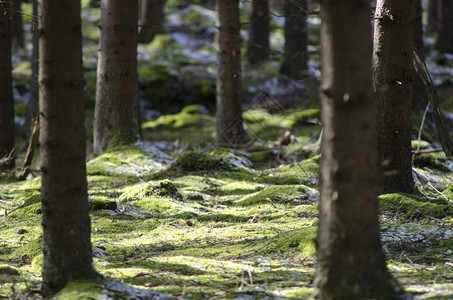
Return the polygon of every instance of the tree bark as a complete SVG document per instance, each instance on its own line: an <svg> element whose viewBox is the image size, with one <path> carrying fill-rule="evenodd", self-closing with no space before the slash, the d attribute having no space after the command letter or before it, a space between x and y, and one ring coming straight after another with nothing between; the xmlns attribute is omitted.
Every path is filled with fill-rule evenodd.
<svg viewBox="0 0 453 300"><path fill-rule="evenodd" d="M164 22L164 7L166 0L141 0L140 21L139 36L138 38L140 43L150 43L153 39L155 35L164 30L162 29Z"/></svg>
<svg viewBox="0 0 453 300"><path fill-rule="evenodd" d="M40 133L42 184L41 189L43 240L42 295L49 298L59 291L70 279L89 278L95 274L92 264L92 255L90 239L90 221L88 213L88 201L86 175L86 159L84 117L84 83L82 67L82 58L81 9L79 0L56 1L52 0L41 0L39 3L40 61L39 82L40 86L40 117L41 129Z"/></svg>
<svg viewBox="0 0 453 300"><path fill-rule="evenodd" d="M382 169L382 176L380 185L382 193L403 192L412 193L414 189L414 183L412 175L411 158L411 108L413 79L415 75L413 64L414 35L416 19L416 0L399 1L395 0L378 0L376 8L375 17L374 51L373 55L374 73L373 81L377 100L377 126L378 134L377 141Z"/></svg>
<svg viewBox="0 0 453 300"><path fill-rule="evenodd" d="M217 143L233 147L240 147L247 141L247 137L243 127L241 89L241 56L240 47L241 43L240 32L239 5L239 0L217 0L216 4L218 36L217 37L217 59L218 63L217 70L216 101L217 105L216 120Z"/></svg>
<svg viewBox="0 0 453 300"><path fill-rule="evenodd" d="M375 101L373 94L371 60L372 49L371 40L371 28L369 16L369 0L349 0L345 1L321 0L321 48L322 70L321 101L323 132L321 149L322 153L320 172L320 210L317 241L317 264L315 284L319 289L319 299L394 299L396 283L389 274L380 242L377 190L378 176L378 165L376 144Z"/></svg>
<svg viewBox="0 0 453 300"><path fill-rule="evenodd" d="M307 29L307 4L306 0L286 0L284 5L285 17L285 26L284 30L285 36L285 41L283 61L280 69L280 73L284 74L293 79L302 79L306 76L308 56L307 51L308 38Z"/></svg>
<svg viewBox="0 0 453 300"><path fill-rule="evenodd" d="M269 5L268 0L253 0L251 5L249 21L249 36L247 54L247 58L248 62L252 65L256 65L267 59L269 55L269 17Z"/></svg>
<svg viewBox="0 0 453 300"><path fill-rule="evenodd" d="M100 27L101 31L98 64L94 133L94 153L98 155L107 149L110 142L115 135L122 136L118 141L123 144L130 144L137 140L139 130L138 125L137 74L138 4L137 0L130 1L114 0L101 0L101 22Z"/></svg>
<svg viewBox="0 0 453 300"><path fill-rule="evenodd" d="M420 112L424 111L428 103L428 95L423 80L419 76L415 76L412 92L412 109ZM421 0L417 0L417 19L415 28L414 45L417 52L420 58L424 61L425 56L424 53L423 28L422 19L422 7Z"/></svg>
<svg viewBox="0 0 453 300"><path fill-rule="evenodd" d="M440 7L439 6L439 1L441 0L429 0L428 11L428 18L427 22L426 31L430 33L433 32L437 31L439 27L439 11Z"/></svg>
<svg viewBox="0 0 453 300"><path fill-rule="evenodd" d="M31 124L31 120L37 117L38 113L39 98L38 83L39 59L39 46L38 19L35 18L32 31L32 45L31 70L31 76L30 93L28 101L27 112L27 117L26 124ZM38 7L37 0L32 0L33 11L33 15L38 16Z"/></svg>
<svg viewBox="0 0 453 300"><path fill-rule="evenodd" d="M23 24L21 7L22 5L22 0L12 0L13 8L11 16L12 18L12 31L13 43L14 45L14 41L20 48L25 49L24 37Z"/></svg>
<svg viewBox="0 0 453 300"><path fill-rule="evenodd" d="M444 52L453 53L453 17L452 19L453 11L453 1L449 0L440 0L439 4L440 6L440 22L438 32L437 47L440 51Z"/></svg>
<svg viewBox="0 0 453 300"><path fill-rule="evenodd" d="M12 45L11 28L11 11L9 2L4 2L0 7L0 159L4 157L9 157L12 159L7 159L0 166L0 170L4 170L8 171L14 169L15 164L14 157L14 149L15 143L14 132L14 113L15 115L12 82L12 76L11 49Z"/></svg>

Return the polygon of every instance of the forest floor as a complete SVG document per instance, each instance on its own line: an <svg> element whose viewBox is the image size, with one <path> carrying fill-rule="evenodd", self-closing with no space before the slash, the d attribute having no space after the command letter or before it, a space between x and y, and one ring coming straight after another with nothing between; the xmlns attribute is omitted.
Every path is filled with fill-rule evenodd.
<svg viewBox="0 0 453 300"><path fill-rule="evenodd" d="M278 74L279 58L275 55L283 48L282 18L273 13L272 57L259 69L245 67L243 71L244 120L251 142L242 150L216 148L213 110L215 99L215 52L212 47L214 20L214 12L194 4L182 8L168 7L166 27L169 35L158 35L151 44L139 47L140 94L143 116L143 140L132 146L112 148L97 158L89 157L87 168L94 263L101 274L134 287L192 299L309 299L314 293L312 282L316 265L314 240L317 228L319 159L316 142L320 132L316 85L319 80L317 50L310 47L309 80L296 83ZM419 195L393 194L380 196L381 239L391 274L411 293L419 299L453 299L453 159L438 151L413 155L413 173ZM22 181L1 174L0 195L0 299L24 299L39 298L42 262L39 157L39 148L33 166L35 175ZM99 8L90 8L84 0L84 60L87 102L87 129L91 132L93 121ZM23 159L27 143L28 127L24 125L27 92L30 75L30 62L18 57L14 72L16 95L18 167ZM432 52L427 55L436 85L442 86L438 94L446 100L452 91L452 59ZM414 114L413 149L439 148L435 141L431 122L427 119L420 141L416 141L422 117ZM59 298L74 299L89 298L103 293L114 299L127 298L118 291L98 290L72 285ZM320 20L314 17L309 19L310 44L316 44ZM285 130L293 130L295 143L282 147L278 139ZM452 115L452 99L441 107ZM92 136L88 135L88 150L90 154ZM29 5L24 3L24 12L30 13ZM435 62L442 58L442 65Z"/></svg>
<svg viewBox="0 0 453 300"><path fill-rule="evenodd" d="M190 106L179 114L165 116L144 125L145 139L159 142L140 142L133 146L114 148L89 161L87 166L93 249L96 269L102 274L133 286L191 299L270 299L274 298L307 299L313 292L312 282L315 269L315 239L317 221L319 156L306 147L318 126L306 122L316 115L316 110L299 112L299 119L293 119L296 130L296 143L285 147L259 139L246 151L215 148L199 136L213 135L213 117L203 114L200 106ZM420 299L451 299L453 295L453 179L453 160L439 153L418 154L414 161L414 174L421 196L394 194L380 196L380 216L382 241L390 271L405 288ZM0 254L0 298L38 298L42 260L41 241L40 177L21 181L11 180L0 185ZM270 116L263 109L245 113L245 119L252 128L276 129L277 115ZM200 142L196 150L188 144L188 140ZM279 117L281 122L289 122L286 114Z"/></svg>

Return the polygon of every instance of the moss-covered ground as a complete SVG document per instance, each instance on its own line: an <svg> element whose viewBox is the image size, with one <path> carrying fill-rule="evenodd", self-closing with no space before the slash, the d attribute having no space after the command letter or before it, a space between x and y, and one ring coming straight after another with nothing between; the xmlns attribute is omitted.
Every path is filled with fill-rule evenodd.
<svg viewBox="0 0 453 300"><path fill-rule="evenodd" d="M199 132L212 130L213 117L202 113L195 107L188 107L183 112L143 124L145 138L151 133L155 142L138 142L132 146L114 147L87 163L93 254L96 269L102 274L131 286L191 299L233 299L241 296L250 299L278 298L307 299L313 294L312 281L315 269L315 239L318 208L318 170L320 157L308 150L318 129L316 124L296 132L296 144L283 147L274 142L272 129L247 151L213 147L211 138L199 139ZM406 288L420 299L448 299L453 297L453 196L452 159L437 153L414 156L414 172L420 195L393 194L380 196L382 239L390 271ZM0 195L0 277L2 297L39 298L40 274L42 264L41 237L40 176L23 181L3 177ZM165 141L181 127L185 129L186 147ZM83 288L85 293L77 296L87 298L103 292ZM71 285L62 297L71 298L78 285ZM266 127L278 126L268 117L261 120ZM203 143L204 147L188 143L192 139ZM165 118L173 118L176 122L167 122ZM195 126L183 126L184 121ZM115 296L122 297L117 290Z"/></svg>

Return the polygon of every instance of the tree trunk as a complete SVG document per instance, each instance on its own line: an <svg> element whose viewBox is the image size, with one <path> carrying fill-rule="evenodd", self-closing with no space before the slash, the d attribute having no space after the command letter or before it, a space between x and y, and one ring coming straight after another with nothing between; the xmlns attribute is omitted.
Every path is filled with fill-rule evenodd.
<svg viewBox="0 0 453 300"><path fill-rule="evenodd" d="M378 0L375 15L374 54L373 53L374 75L373 81L377 100L377 124L378 134L377 141L382 169L382 176L380 185L382 193L403 192L412 193L414 188L411 164L411 108L413 79L415 75L413 64L414 35L416 19L416 0L401 1L397 0Z"/></svg>
<svg viewBox="0 0 453 300"><path fill-rule="evenodd" d="M285 14L285 41L283 61L280 69L280 73L284 74L293 79L302 79L306 76L308 56L307 53L307 48L308 38L306 21L307 19L307 4L306 0L286 0L284 8Z"/></svg>
<svg viewBox="0 0 453 300"><path fill-rule="evenodd" d="M241 93L241 58L240 47L241 43L240 32L239 5L239 0L217 0L216 4L218 36L217 37L217 59L218 63L217 70L216 100L217 106L216 121L217 143L233 147L241 147L247 141L247 137L243 127Z"/></svg>
<svg viewBox="0 0 453 300"><path fill-rule="evenodd" d="M11 17L10 2L4 2L0 7L0 158L9 157L11 158L6 160L0 166L0 170L10 170L14 169L14 148L15 144L14 133L14 113L14 102L12 90L12 76L11 49L12 45L11 36Z"/></svg>
<svg viewBox="0 0 453 300"><path fill-rule="evenodd" d="M441 0L429 0L428 11L428 16L426 30L429 33L437 31L439 27L439 1Z"/></svg>
<svg viewBox="0 0 453 300"><path fill-rule="evenodd" d="M41 187L43 242L42 292L44 297L51 297L62 288L72 279L89 278L95 274L92 264L92 255L90 239L90 221L88 213L88 201L86 175L86 159L84 117L84 105L82 59L81 9L79 0L56 1L52 0L39 0L40 64L39 78L40 90L40 117L41 129L40 134L42 183Z"/></svg>
<svg viewBox="0 0 453 300"><path fill-rule="evenodd" d="M453 17L452 19L453 11L453 0L440 0L440 22L438 31L437 48L442 52L453 53Z"/></svg>
<svg viewBox="0 0 453 300"><path fill-rule="evenodd" d="M349 0L345 1L329 0L321 0L321 51L322 67L321 102L323 131L320 176L320 210L317 243L317 265L315 283L320 292L319 299L396 299L394 290L397 286L387 270L384 256L380 242L378 215L377 185L378 181L378 165L376 144L375 111L375 101L372 88L371 51L371 28L369 16L369 0Z"/></svg>
<svg viewBox="0 0 453 300"><path fill-rule="evenodd" d="M21 4L22 6L22 0L12 0L13 8L12 15L11 13L12 19L12 31L13 39L17 44L20 48L25 49L24 38L23 24L22 15Z"/></svg>
<svg viewBox="0 0 453 300"><path fill-rule="evenodd" d="M107 149L110 142L116 134L118 144L130 144L137 140L139 124L137 118L138 114L137 87L137 46L138 32L137 28L138 16L138 1L101 0L101 29L98 65L94 132L94 151L97 156Z"/></svg>
<svg viewBox="0 0 453 300"><path fill-rule="evenodd" d="M248 43L247 58L248 62L252 65L256 65L268 58L269 52L269 5L268 0L253 0L251 5L249 21L249 38Z"/></svg>
<svg viewBox="0 0 453 300"><path fill-rule="evenodd" d="M140 43L150 43L153 39L156 34L163 31L162 27L164 23L164 7L166 0L141 0L140 21L139 37L138 38Z"/></svg>
<svg viewBox="0 0 453 300"><path fill-rule="evenodd" d="M27 112L27 117L26 124L31 124L31 119L37 117L38 113L39 96L38 85L39 56L39 42L38 23L38 19L35 18L32 31L32 48L31 67L31 76L30 93L28 101ZM32 0L33 10L33 15L38 15L38 9L37 0Z"/></svg>

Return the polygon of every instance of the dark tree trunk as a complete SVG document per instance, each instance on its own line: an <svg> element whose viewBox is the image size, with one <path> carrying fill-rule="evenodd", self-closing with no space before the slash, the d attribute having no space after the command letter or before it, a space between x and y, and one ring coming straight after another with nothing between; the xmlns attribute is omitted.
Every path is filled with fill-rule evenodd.
<svg viewBox="0 0 453 300"><path fill-rule="evenodd" d="M438 32L437 47L440 51L444 52L453 53L453 0L440 0L440 22Z"/></svg>
<svg viewBox="0 0 453 300"><path fill-rule="evenodd" d="M412 109L420 112L423 112L426 107L428 103L428 97L425 86L422 80L419 76L415 76L415 80L413 84L412 97ZM417 0L417 20L415 30L415 34L414 41L415 49L422 60L424 60L424 46L423 35L422 12L423 8L422 7L421 0Z"/></svg>
<svg viewBox="0 0 453 300"><path fill-rule="evenodd" d="M251 5L249 21L249 38L248 43L247 58L248 62L252 65L256 65L268 58L269 52L269 6L268 0L253 0Z"/></svg>
<svg viewBox="0 0 453 300"><path fill-rule="evenodd" d="M411 108L413 79L415 75L413 64L414 35L416 20L416 0L401 1L397 0L378 0L376 8L375 17L374 51L373 59L374 69L374 86L377 99L377 123L378 135L377 140L382 170L382 176L380 185L382 193L403 192L412 193L414 188L411 163Z"/></svg>
<svg viewBox="0 0 453 300"><path fill-rule="evenodd" d="M22 6L22 0L12 0L13 7L13 11L11 15L12 17L12 29L13 41L17 44L20 48L25 49L24 38L23 24L22 15L21 4Z"/></svg>
<svg viewBox="0 0 453 300"><path fill-rule="evenodd" d="M107 149L112 138L117 134L119 144L130 144L137 140L139 131L138 127L137 74L138 4L137 0L130 1L114 0L101 0L101 31L98 64L94 133L94 151L97 156Z"/></svg>
<svg viewBox="0 0 453 300"><path fill-rule="evenodd" d="M217 0L216 4L218 33L217 38L217 59L218 63L217 70L217 81L216 100L217 106L216 121L217 143L224 144L234 147L241 147L243 143L247 140L243 126L241 94L241 55L240 48L241 42L240 33L239 0Z"/></svg>
<svg viewBox="0 0 453 300"><path fill-rule="evenodd" d="M372 88L371 49L371 28L369 16L369 0L349 0L345 1L329 0L321 0L321 51L322 67L321 102L323 131L320 176L320 211L317 242L317 265L315 283L320 292L319 299L395 299L397 285L388 272L380 242L377 189L378 179L378 165L376 143L375 112L375 101Z"/></svg>
<svg viewBox="0 0 453 300"><path fill-rule="evenodd" d="M11 170L15 167L14 158L14 148L15 144L14 133L14 116L15 112L14 107L14 103L12 89L12 76L11 49L12 45L11 36L11 17L10 2L4 2L0 7L0 158L8 157L12 158L4 161L4 163L0 164L0 170Z"/></svg>
<svg viewBox="0 0 453 300"><path fill-rule="evenodd" d="M307 4L306 0L285 0L284 10L285 12L285 42L283 62L280 69L280 73L284 74L293 79L301 79L306 76L308 56L307 51L308 36L307 31Z"/></svg>
<svg viewBox="0 0 453 300"><path fill-rule="evenodd" d="M439 27L439 14L440 16L439 9L440 9L439 2L441 0L429 0L428 11L428 17L427 22L426 31L431 33L437 31Z"/></svg>
<svg viewBox="0 0 453 300"><path fill-rule="evenodd" d="M139 37L138 38L140 43L147 43L151 42L156 34L163 31L164 17L164 7L166 0L141 0L140 19Z"/></svg>
<svg viewBox="0 0 453 300"><path fill-rule="evenodd" d="M35 18L32 31L32 45L31 70L31 76L30 93L28 101L27 113L27 117L26 124L31 123L32 118L37 117L38 113L38 102L39 97L38 86L38 81L39 59L39 44L38 23L38 19ZM32 0L33 10L33 15L38 15L38 9L37 0Z"/></svg>
<svg viewBox="0 0 453 300"><path fill-rule="evenodd" d="M86 175L86 159L84 117L84 83L82 67L82 58L81 9L79 0L56 1L52 0L39 0L40 64L39 80L40 88L40 116L41 130L40 134L42 183L41 189L42 209L43 244L42 291L44 297L51 297L62 288L72 279L86 279L96 274L92 265L92 255L90 239L90 221L88 211L88 201Z"/></svg>

